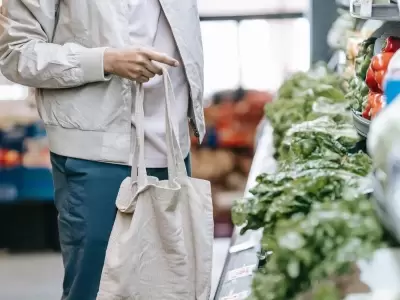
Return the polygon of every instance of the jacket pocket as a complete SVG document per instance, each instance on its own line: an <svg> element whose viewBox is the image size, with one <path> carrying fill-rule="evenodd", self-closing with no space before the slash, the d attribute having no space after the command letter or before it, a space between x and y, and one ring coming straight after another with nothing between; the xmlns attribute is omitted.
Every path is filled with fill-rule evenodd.
<svg viewBox="0 0 400 300"><path fill-rule="evenodd" d="M119 79L115 78L108 82L88 84L84 86L70 89L44 89L39 92L37 102L40 115L46 125L59 126L65 128L89 131L107 131L120 132L124 131L130 119L130 105L126 95L122 91L122 85Z"/></svg>

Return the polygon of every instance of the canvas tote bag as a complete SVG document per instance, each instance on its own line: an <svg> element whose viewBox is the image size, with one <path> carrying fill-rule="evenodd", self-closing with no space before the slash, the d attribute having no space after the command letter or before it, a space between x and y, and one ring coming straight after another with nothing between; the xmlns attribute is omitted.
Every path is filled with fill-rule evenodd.
<svg viewBox="0 0 400 300"><path fill-rule="evenodd" d="M147 176L144 155L144 115L143 106L144 94L142 85L137 86L135 110L136 132L136 146L133 152L133 166L131 176L125 179L121 185L116 202L118 210L108 247L97 300L209 300L210 295L213 237L213 217L210 182L188 177L174 124L171 117L171 102L174 98L171 82L168 72L164 69L166 139L168 151L168 169L169 179L161 181L156 178Z"/></svg>

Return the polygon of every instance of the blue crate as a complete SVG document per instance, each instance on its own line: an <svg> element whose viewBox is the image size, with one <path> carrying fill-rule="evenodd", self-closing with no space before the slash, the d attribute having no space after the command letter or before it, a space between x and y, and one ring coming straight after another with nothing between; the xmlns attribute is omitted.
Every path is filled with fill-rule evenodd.
<svg viewBox="0 0 400 300"><path fill-rule="evenodd" d="M41 168L30 168L18 167L20 168L6 169L0 169L0 203L7 203L17 201L53 201L54 193L53 183L51 173L49 169Z"/></svg>
<svg viewBox="0 0 400 300"><path fill-rule="evenodd" d="M45 168L23 168L21 181L21 185L18 194L18 200L26 200L49 201L53 201L54 197L54 190L52 176L50 170Z"/></svg>
<svg viewBox="0 0 400 300"><path fill-rule="evenodd" d="M19 192L21 188L22 184L22 176L23 170L22 166L17 168L7 169L0 169L0 203L7 203L17 201L19 197Z"/></svg>
<svg viewBox="0 0 400 300"><path fill-rule="evenodd" d="M45 201L52 201L54 192L52 179L50 170L45 168L32 168L18 167L16 168L0 168L0 203L24 200ZM36 122L29 125L18 125L6 130L0 130L0 148L15 150L22 153L26 151L25 146L25 142L26 138L42 138L46 136L45 128L42 122Z"/></svg>
<svg viewBox="0 0 400 300"><path fill-rule="evenodd" d="M25 140L28 128L27 126L16 126L8 130L3 130L1 133L0 148L10 149L15 150L22 152L24 149L24 140Z"/></svg>

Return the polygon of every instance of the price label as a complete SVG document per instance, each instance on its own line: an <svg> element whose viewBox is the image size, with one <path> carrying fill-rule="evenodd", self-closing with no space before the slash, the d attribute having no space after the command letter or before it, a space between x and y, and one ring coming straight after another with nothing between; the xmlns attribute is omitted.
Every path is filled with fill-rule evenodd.
<svg viewBox="0 0 400 300"><path fill-rule="evenodd" d="M360 16L363 17L371 17L372 15L372 8L373 0L361 0L360 3Z"/></svg>
<svg viewBox="0 0 400 300"><path fill-rule="evenodd" d="M250 295L250 291L245 291L238 293L229 295L229 296L224 297L219 300L243 300L247 299Z"/></svg>
<svg viewBox="0 0 400 300"><path fill-rule="evenodd" d="M248 265L250 266L246 266L232 270L227 273L226 282L227 282L241 278L245 277L252 276L253 273L257 266L255 265Z"/></svg>

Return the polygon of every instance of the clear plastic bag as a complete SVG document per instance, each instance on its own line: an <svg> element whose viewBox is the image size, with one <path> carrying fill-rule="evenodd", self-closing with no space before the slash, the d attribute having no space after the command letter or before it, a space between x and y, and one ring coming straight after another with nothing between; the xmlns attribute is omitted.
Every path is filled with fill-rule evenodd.
<svg viewBox="0 0 400 300"><path fill-rule="evenodd" d="M316 159L335 160L339 159L348 153L351 148L359 141L359 137L353 126L350 124L338 124L329 117L325 116L312 121L302 123L292 126L287 132L281 146L279 151L280 157L290 161L297 160L309 160Z"/></svg>
<svg viewBox="0 0 400 300"><path fill-rule="evenodd" d="M326 116L330 117L334 121L339 124L346 123L350 124L352 120L352 117L350 109L351 105L349 102L334 102L330 99L324 97L320 97L312 104L312 110L308 117L309 120L313 120L320 117Z"/></svg>

